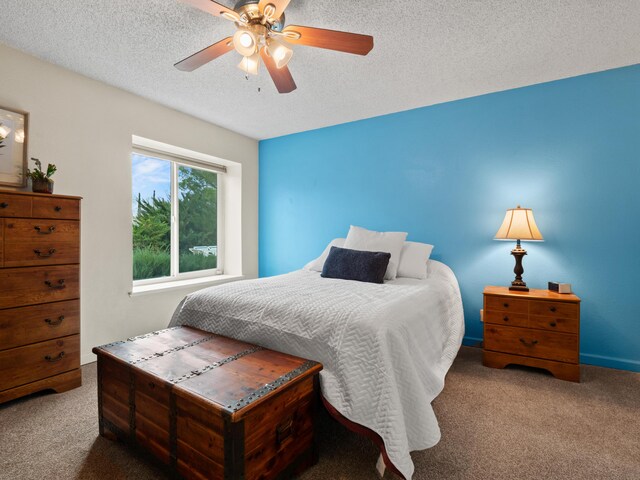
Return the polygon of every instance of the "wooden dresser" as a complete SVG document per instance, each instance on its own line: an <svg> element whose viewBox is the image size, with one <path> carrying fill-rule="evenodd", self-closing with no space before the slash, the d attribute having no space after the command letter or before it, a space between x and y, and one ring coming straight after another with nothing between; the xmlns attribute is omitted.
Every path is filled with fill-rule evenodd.
<svg viewBox="0 0 640 480"><path fill-rule="evenodd" d="M81 386L80 350L80 198L76 197L4 191L0 190L0 403L41 390L50 389L60 392Z"/></svg>
<svg viewBox="0 0 640 480"><path fill-rule="evenodd" d="M538 290L532 289L528 292L511 291L506 287L489 286L484 289L484 339L483 362L486 367L503 368L510 363L546 369L559 379L580 382L579 349L580 298L572 294L559 294L546 290Z"/></svg>

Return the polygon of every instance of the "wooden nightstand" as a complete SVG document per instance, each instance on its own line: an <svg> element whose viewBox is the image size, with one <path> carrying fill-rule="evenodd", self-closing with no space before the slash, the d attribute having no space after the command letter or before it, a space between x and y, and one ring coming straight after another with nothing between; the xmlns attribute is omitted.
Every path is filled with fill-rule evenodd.
<svg viewBox="0 0 640 480"><path fill-rule="evenodd" d="M559 379L580 382L579 350L580 298L572 294L559 294L546 290L532 289L528 292L511 291L506 287L489 286L484 288L484 339L483 364L488 367L503 368L510 363L546 369Z"/></svg>

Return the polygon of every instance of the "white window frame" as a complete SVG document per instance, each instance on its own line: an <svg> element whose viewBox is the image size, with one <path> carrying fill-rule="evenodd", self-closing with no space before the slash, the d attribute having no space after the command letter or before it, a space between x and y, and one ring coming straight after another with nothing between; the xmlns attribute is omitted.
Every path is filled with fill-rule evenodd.
<svg viewBox="0 0 640 480"><path fill-rule="evenodd" d="M203 161L193 158L134 144L133 148L131 153L170 162L171 189L170 250L170 276L138 280L133 280L133 286L144 286L184 280L219 276L224 274L224 190L224 176L227 170L225 166ZM179 190L179 183L178 174L180 166L198 169L217 173L217 268L192 272L179 273L179 204L178 200Z"/></svg>

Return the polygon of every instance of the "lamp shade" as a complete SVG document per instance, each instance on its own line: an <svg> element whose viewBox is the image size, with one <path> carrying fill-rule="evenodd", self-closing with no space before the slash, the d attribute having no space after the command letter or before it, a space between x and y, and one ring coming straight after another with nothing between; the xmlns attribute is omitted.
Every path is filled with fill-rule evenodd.
<svg viewBox="0 0 640 480"><path fill-rule="evenodd" d="M543 241L543 237L536 224L532 210L518 206L516 209L508 209L503 222L495 236L495 240L516 240Z"/></svg>

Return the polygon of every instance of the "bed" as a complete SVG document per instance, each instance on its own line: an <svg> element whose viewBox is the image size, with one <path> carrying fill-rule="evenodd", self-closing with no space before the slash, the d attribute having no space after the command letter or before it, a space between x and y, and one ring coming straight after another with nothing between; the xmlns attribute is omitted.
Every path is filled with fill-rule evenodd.
<svg viewBox="0 0 640 480"><path fill-rule="evenodd" d="M169 326L186 325L321 362L325 365L319 380L324 401L349 421L375 432L384 442L384 452L397 471L407 479L412 477L414 468L409 452L434 446L440 440L440 431L431 403L442 390L446 374L459 350L464 332L463 312L458 283L451 269L442 263L429 259L427 279L400 278L380 284L322 278L318 272L303 270L273 277L230 283L201 290L186 297L177 308Z"/></svg>

